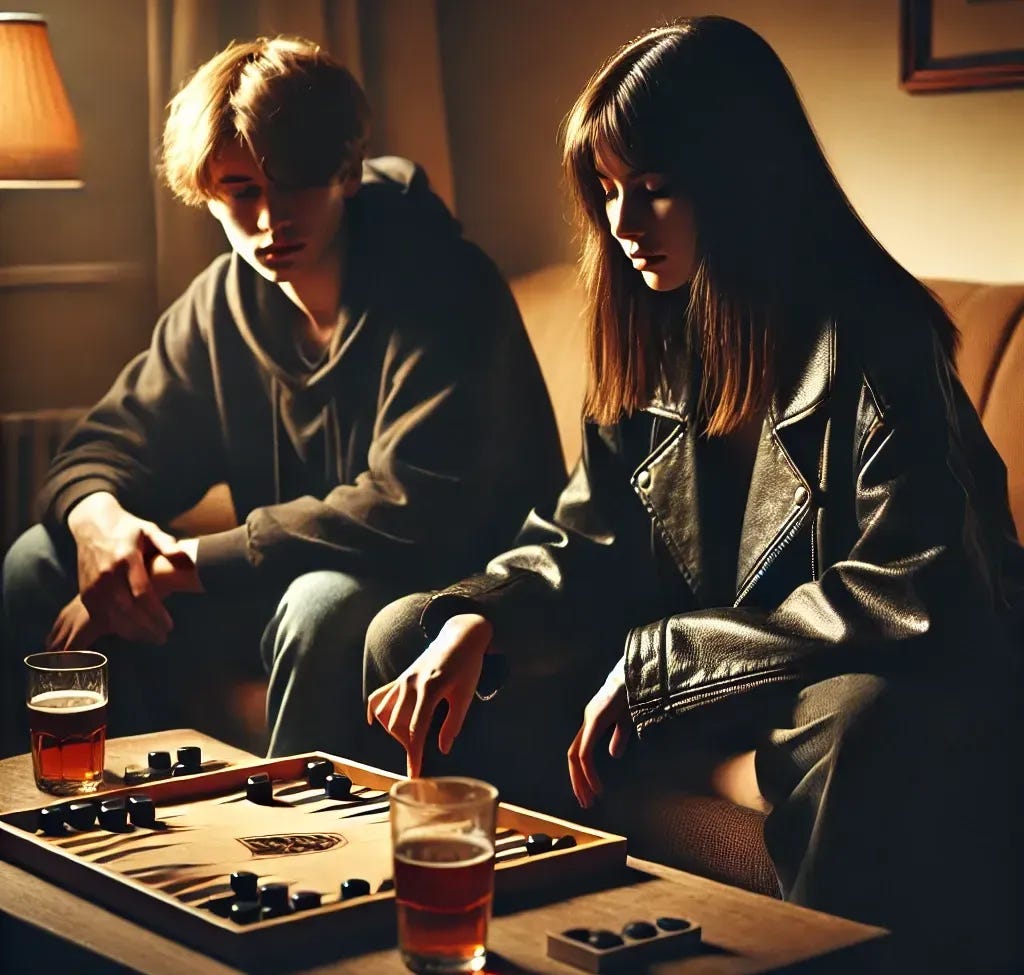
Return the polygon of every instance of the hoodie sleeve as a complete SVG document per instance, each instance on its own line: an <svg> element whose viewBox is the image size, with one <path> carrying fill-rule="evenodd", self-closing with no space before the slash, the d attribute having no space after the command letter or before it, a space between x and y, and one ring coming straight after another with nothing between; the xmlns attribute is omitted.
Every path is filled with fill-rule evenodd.
<svg viewBox="0 0 1024 975"><path fill-rule="evenodd" d="M44 523L61 530L71 509L87 495L101 491L111 491L128 511L163 523L196 503L210 485L223 478L220 446L207 341L202 324L211 305L210 292L218 277L217 264L194 281L192 287L159 319L148 349L129 362L104 397L89 411L69 436L54 459L38 502Z"/></svg>
<svg viewBox="0 0 1024 975"><path fill-rule="evenodd" d="M512 295L492 264L472 244L440 244L419 274L404 280L403 295L396 298L398 315L383 355L371 442L363 469L321 499L306 497L253 510L240 528L201 539L198 556L199 578L210 593L259 581L283 585L302 572L324 569L439 583L457 578L482 559L481 544L515 510L504 541L510 540L532 503L524 484L555 486L556 469L565 477L549 400ZM384 325L379 313L374 328Z"/></svg>

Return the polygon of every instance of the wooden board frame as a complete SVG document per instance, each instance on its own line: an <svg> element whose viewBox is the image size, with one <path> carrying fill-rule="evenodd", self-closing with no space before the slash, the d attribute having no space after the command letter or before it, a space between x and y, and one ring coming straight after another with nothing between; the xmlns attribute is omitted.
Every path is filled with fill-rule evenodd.
<svg viewBox="0 0 1024 975"><path fill-rule="evenodd" d="M53 845L34 831L38 810L68 800L56 798L52 801L0 815L0 855L71 890L199 950L251 971L275 970L344 956L395 937L394 893L390 891L242 926L201 908L183 903L172 895ZM534 832L575 836L577 846L495 864L495 896L516 896L565 884L570 877L574 886L607 877L625 866L626 838L500 802L497 828L512 829L525 835ZM274 781L303 779L306 761L325 758L361 785L385 791L401 776L322 752L313 752L107 791L97 798L107 799L145 790L157 805L206 798L244 788L249 775L266 771Z"/></svg>

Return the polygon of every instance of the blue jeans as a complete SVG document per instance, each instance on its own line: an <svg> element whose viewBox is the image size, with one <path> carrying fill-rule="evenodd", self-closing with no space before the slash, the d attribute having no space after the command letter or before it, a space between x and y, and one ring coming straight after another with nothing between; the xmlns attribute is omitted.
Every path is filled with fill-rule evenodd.
<svg viewBox="0 0 1024 975"><path fill-rule="evenodd" d="M362 673L363 647L366 627L380 609L399 594L387 584L334 571L318 571L301 575L289 586L263 634L261 645L264 666L269 676L267 706L270 729L269 756L279 756L317 749L381 766L404 769L404 752L377 726L366 725Z"/></svg>
<svg viewBox="0 0 1024 975"><path fill-rule="evenodd" d="M186 725L257 751L267 746L265 737L253 742L230 714L230 692L240 680L261 679L260 655L268 677L267 720L271 756L318 749L357 759L369 757L374 740L385 736L366 727L362 693L362 656L365 629L377 610L400 593L382 583L325 570L299 576L284 591L217 597L180 594L168 598L167 606L175 625L164 646L134 645L110 636L97 644L110 658L110 732L118 736ZM22 656L45 647L47 632L60 609L78 591L74 544L37 525L23 534L8 551L3 565L3 606L7 624L8 657L2 669L5 711L15 717L0 743L5 751L24 751Z"/></svg>

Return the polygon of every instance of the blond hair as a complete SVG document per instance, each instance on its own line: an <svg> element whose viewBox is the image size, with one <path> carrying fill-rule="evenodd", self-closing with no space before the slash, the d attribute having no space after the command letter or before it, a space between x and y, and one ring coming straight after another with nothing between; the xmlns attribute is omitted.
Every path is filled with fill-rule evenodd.
<svg viewBox="0 0 1024 975"><path fill-rule="evenodd" d="M211 158L227 140L236 140L249 149L268 177L286 185L324 185L339 176L349 175L361 164L369 134L369 108L365 94L351 73L312 42L297 38L275 37L233 43L198 68L172 99L164 131L159 171L172 191L187 205L201 205L216 196L210 173Z"/></svg>

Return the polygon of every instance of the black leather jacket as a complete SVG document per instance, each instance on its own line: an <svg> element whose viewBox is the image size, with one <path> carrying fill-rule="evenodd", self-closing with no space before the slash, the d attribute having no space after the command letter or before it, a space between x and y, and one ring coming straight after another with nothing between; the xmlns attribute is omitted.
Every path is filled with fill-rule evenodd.
<svg viewBox="0 0 1024 975"><path fill-rule="evenodd" d="M974 654L1006 605L1019 605L1022 557L1007 504L1005 468L927 326L879 332L868 342L859 323L840 326L831 320L822 325L769 407L758 444L739 544L734 591L725 599L711 591L704 569L715 544L706 517L716 500L701 496L700 436L694 421L689 383L682 381L640 413L608 428L585 423L583 456L550 519L532 513L519 537L519 547L492 561L485 572L436 594L422 616L430 637L457 608L475 607L493 622L496 646L517 666L538 646L558 646L566 658L608 669L624 650L630 715L640 733L671 715L718 703L766 685L822 678L838 673L911 665L945 646Z"/></svg>

